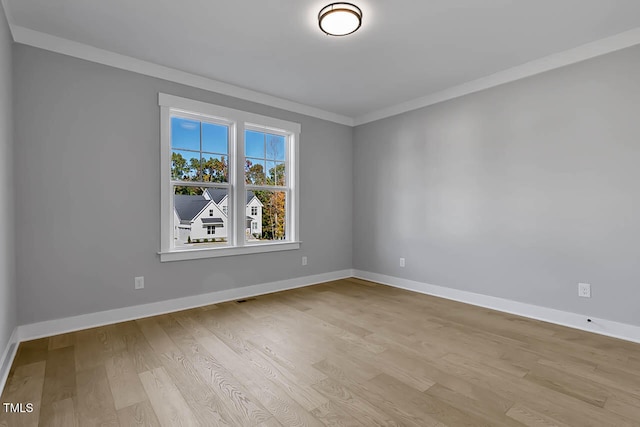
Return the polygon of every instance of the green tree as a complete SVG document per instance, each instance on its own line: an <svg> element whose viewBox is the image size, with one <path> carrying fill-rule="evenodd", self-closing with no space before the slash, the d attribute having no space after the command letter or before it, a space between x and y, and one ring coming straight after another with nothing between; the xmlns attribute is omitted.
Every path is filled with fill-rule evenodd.
<svg viewBox="0 0 640 427"><path fill-rule="evenodd" d="M270 240L280 240L285 238L285 224L286 214L285 205L286 207L285 193L281 191L269 191L261 190L255 191L256 197L263 203L262 214L262 238Z"/></svg>
<svg viewBox="0 0 640 427"><path fill-rule="evenodd" d="M184 180L195 181L202 181L202 176L201 163L199 159L195 158L191 158L190 161L191 177L190 179L186 179ZM195 175L194 176L193 171L195 171Z"/></svg>
<svg viewBox="0 0 640 427"><path fill-rule="evenodd" d="M279 163L275 168L271 168L269 171L268 184L270 185L285 186L285 163Z"/></svg>
<svg viewBox="0 0 640 427"><path fill-rule="evenodd" d="M204 181L213 182L228 182L228 165L227 160L225 156L220 156L220 159L211 157L207 160L203 159L202 166L202 175Z"/></svg>
<svg viewBox="0 0 640 427"><path fill-rule="evenodd" d="M253 164L250 160L246 160L245 167L245 181L247 184L262 185L266 183L266 177L263 164Z"/></svg>
<svg viewBox="0 0 640 427"><path fill-rule="evenodd" d="M172 153L172 163L171 176L173 180L190 181L195 180L192 173L193 169L193 158L190 165L187 161L180 153ZM196 187L180 186L175 186L175 194L190 195L196 195L201 194L201 190Z"/></svg>
<svg viewBox="0 0 640 427"><path fill-rule="evenodd" d="M171 175L173 180L189 180L189 177L191 170L186 160L181 154L173 152L172 155L172 164Z"/></svg>
<svg viewBox="0 0 640 427"><path fill-rule="evenodd" d="M282 191L271 191L261 190L255 192L257 197L263 203L262 214L262 230L264 239L273 240L280 240L285 238L286 202L286 193ZM267 185L285 186L285 166L283 162L274 168L269 169L268 174L264 182Z"/></svg>
<svg viewBox="0 0 640 427"><path fill-rule="evenodd" d="M286 200L285 199L285 193L281 191L275 191L257 190L253 192L263 205L262 212L262 238L270 240L279 240L285 238ZM265 172L263 164L258 163L254 164L248 159L245 164L245 178L247 184L260 185L272 185L285 186L285 181L284 177L285 167L284 163L279 164L268 171L268 176Z"/></svg>

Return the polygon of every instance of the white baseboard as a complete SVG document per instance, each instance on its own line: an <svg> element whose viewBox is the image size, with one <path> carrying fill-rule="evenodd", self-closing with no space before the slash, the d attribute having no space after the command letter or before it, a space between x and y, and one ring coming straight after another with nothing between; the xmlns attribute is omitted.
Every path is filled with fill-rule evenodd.
<svg viewBox="0 0 640 427"><path fill-rule="evenodd" d="M302 287L352 276L352 269L338 271L243 287L219 291L152 303L99 312L18 326L18 341L25 341L100 326L193 308L218 303Z"/></svg>
<svg viewBox="0 0 640 427"><path fill-rule="evenodd" d="M637 326L560 310L469 292L456 289L427 284L411 280L359 270L353 270L353 276L359 278L407 290L457 301L547 322L634 342L640 343L640 326ZM586 321L589 317L591 322Z"/></svg>
<svg viewBox="0 0 640 427"><path fill-rule="evenodd" d="M17 326L13 331L6 346L0 359L0 395L1 395L5 387L8 377L10 369L14 359L17 352L19 342L18 337L19 334Z"/></svg>
<svg viewBox="0 0 640 427"><path fill-rule="evenodd" d="M608 320L591 317L592 322L586 322L587 316L490 296L364 271L347 269L338 271L268 283L242 287L141 305L18 326L14 331L0 360L0 391L4 389L10 368L20 342L100 326L208 305L297 288L344 278L355 277L403 289L453 300L569 327L634 342L640 343L640 327Z"/></svg>

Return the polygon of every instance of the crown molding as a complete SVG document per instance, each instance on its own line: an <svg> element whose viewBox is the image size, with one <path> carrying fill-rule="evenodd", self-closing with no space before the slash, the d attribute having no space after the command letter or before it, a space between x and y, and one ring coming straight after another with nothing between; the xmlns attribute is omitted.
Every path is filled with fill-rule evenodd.
<svg viewBox="0 0 640 427"><path fill-rule="evenodd" d="M77 58L177 83L274 107L293 112L349 126L354 126L353 118L259 92L179 70L115 53L109 51L19 26L10 24L15 42L39 48Z"/></svg>
<svg viewBox="0 0 640 427"><path fill-rule="evenodd" d="M355 118L354 125L357 126L428 106L525 78L548 71L583 61L632 46L640 44L640 27L589 43L516 66L479 79L468 82L428 95L375 111Z"/></svg>
<svg viewBox="0 0 640 427"><path fill-rule="evenodd" d="M522 79L640 44L640 27L525 63L496 73L418 98L380 109L354 118L223 82L123 55L15 25L8 7L8 0L0 0L4 8L8 23L15 42L43 49L97 63L210 91L349 126L357 126L425 107Z"/></svg>

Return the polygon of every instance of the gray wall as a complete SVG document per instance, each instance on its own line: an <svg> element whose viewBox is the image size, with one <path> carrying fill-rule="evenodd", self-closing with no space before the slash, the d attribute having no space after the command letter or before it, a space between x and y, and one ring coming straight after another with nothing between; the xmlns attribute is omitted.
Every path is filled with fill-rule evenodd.
<svg viewBox="0 0 640 427"><path fill-rule="evenodd" d="M640 84L640 47L635 47L450 101L357 127L354 133L354 268L639 325L640 325ZM577 282L592 283L592 299L577 297ZM406 269L399 268L399 257L406 256Z"/></svg>
<svg viewBox="0 0 640 427"><path fill-rule="evenodd" d="M12 179L13 175L12 160L13 145L12 112L12 39L2 6L0 4L0 180L3 184L0 184L0 359L4 353L6 346L16 324L16 299L14 246L13 229L13 191Z"/></svg>
<svg viewBox="0 0 640 427"><path fill-rule="evenodd" d="M635 47L468 96L351 129L336 124L16 44L14 48L15 172L16 239L19 324L28 323L355 267L359 269L640 325L638 246L639 238L640 122L637 118L640 98L640 47ZM301 122L301 235L304 249L297 251L169 263L159 263L159 134L158 91ZM3 265L5 301L12 301L11 256L2 256ZM593 284L593 299L577 298L579 280ZM146 290L133 291L133 276L145 275ZM8 303L6 326L0 333L11 330L15 313ZM2 221L5 247L10 247L9 221ZM11 148L11 132L6 132L1 149ZM300 266L300 255L309 256L309 266ZM400 256L407 258L407 268L397 267ZM4 121L10 115L10 105L2 108Z"/></svg>
<svg viewBox="0 0 640 427"><path fill-rule="evenodd" d="M23 324L168 299L351 268L352 168L352 128L100 65L17 44L14 49L15 121L16 146L15 161L17 218L16 234L19 323ZM302 250L167 263L160 263L157 253L160 246L159 118L158 91L301 123L302 129L300 145L301 232ZM145 275L145 290L133 291L133 277ZM301 255L308 256L309 266L301 266Z"/></svg>

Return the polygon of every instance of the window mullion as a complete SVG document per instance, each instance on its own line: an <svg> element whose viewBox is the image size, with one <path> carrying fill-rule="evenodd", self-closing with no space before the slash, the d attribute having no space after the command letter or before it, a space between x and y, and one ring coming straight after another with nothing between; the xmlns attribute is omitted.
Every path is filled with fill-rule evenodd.
<svg viewBox="0 0 640 427"><path fill-rule="evenodd" d="M259 191L286 191L290 188L286 186L263 185L246 185L245 183L245 188L246 190Z"/></svg>
<svg viewBox="0 0 640 427"><path fill-rule="evenodd" d="M230 187L229 183L222 182L204 181L189 181L171 180L170 183L173 186L195 187L212 188L223 188L227 189Z"/></svg>
<svg viewBox="0 0 640 427"><path fill-rule="evenodd" d="M244 171L245 169L245 143L244 139L245 127L245 123L238 121L235 126L233 146L232 150L235 156L235 170L233 176L234 183L232 185L233 190L234 222L234 234L236 246L245 246L245 229L246 207L246 196Z"/></svg>

